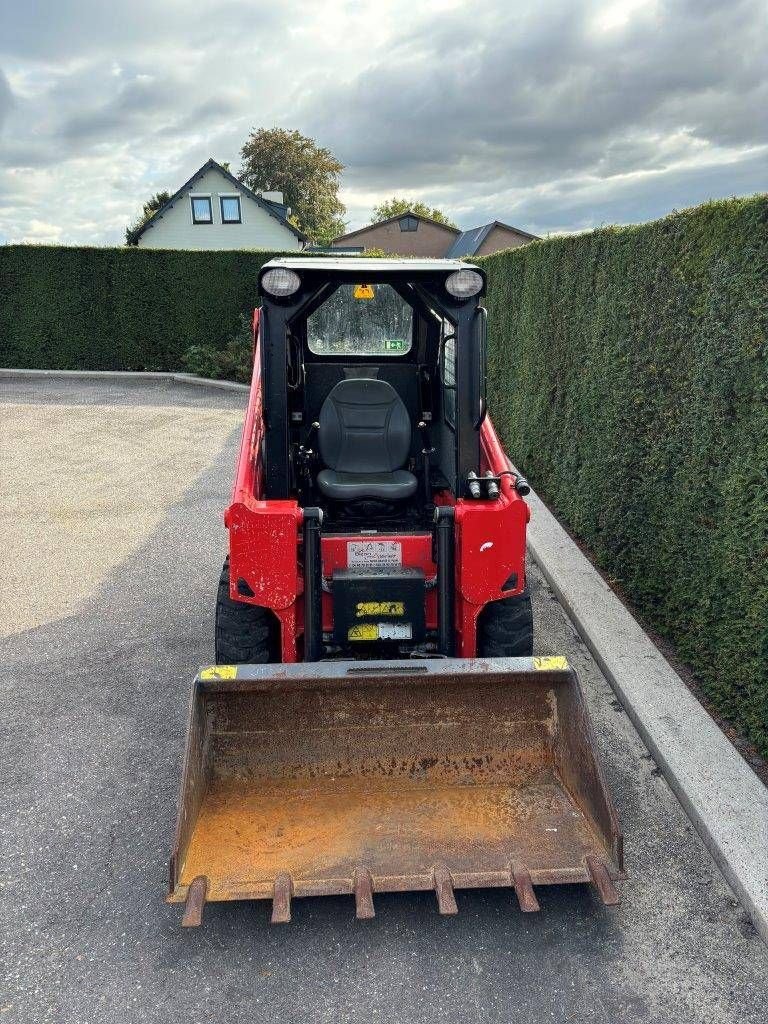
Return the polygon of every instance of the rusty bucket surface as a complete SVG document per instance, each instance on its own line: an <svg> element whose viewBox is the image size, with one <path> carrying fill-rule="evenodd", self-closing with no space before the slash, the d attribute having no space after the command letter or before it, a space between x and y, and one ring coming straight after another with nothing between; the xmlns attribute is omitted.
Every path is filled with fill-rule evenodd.
<svg viewBox="0 0 768 1024"><path fill-rule="evenodd" d="M596 758L591 728L577 677L562 658L526 658L221 666L201 671L194 684L168 901L187 902L183 924L199 924L206 900L272 899L272 921L288 921L293 897L347 893L354 897L358 918L374 916L374 893L434 889L442 913L456 913L455 887L513 886L522 910L538 910L534 885L591 882L606 903L618 902L613 880L623 877L622 846L617 818Z"/></svg>

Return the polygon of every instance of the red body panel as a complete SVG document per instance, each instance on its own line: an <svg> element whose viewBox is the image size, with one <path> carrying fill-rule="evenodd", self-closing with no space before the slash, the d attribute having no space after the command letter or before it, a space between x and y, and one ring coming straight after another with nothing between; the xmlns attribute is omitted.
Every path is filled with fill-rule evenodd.
<svg viewBox="0 0 768 1024"><path fill-rule="evenodd" d="M230 577L230 595L233 599L273 609L281 622L282 660L288 662L297 661L297 638L304 625L300 619L302 584L299 571L299 539L303 515L296 500L263 501L263 478L262 443L264 431L261 376L258 338L259 312L256 308L253 321L254 343L254 367L231 503L225 512L224 521L229 533ZM242 579L254 596L246 596L237 589Z"/></svg>
<svg viewBox="0 0 768 1024"><path fill-rule="evenodd" d="M264 432L258 334L259 310L254 310L254 368L232 498L224 518L229 534L230 572L230 595L232 599L273 609L281 624L283 662L300 660L299 640L303 632L303 589L300 554L302 511L296 500L263 500L262 440ZM482 607L490 601L520 593L525 587L525 538L530 509L515 490L509 475L501 476L500 497L495 501L461 499L455 502L446 492L436 496L436 504L455 504L456 554L456 620L458 656L467 658L476 655L476 622ZM428 581L434 580L436 572L430 534L380 534L374 537L354 535L323 535L321 545L324 578L329 578L334 568L346 568L348 542L368 539L399 542L404 566L423 568ZM481 474L490 469L496 475L510 471L509 462L488 416L481 425ZM436 589L426 591L426 628L437 627ZM333 629L332 596L323 593L323 630Z"/></svg>

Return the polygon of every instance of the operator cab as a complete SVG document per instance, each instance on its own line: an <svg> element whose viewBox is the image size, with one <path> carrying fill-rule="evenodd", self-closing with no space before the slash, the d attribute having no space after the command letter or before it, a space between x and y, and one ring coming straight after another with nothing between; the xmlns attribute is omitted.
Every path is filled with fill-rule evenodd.
<svg viewBox="0 0 768 1024"><path fill-rule="evenodd" d="M302 507L321 507L327 527L360 531L372 520L418 529L431 523L436 503L467 496L468 479L479 467L479 430L485 411L485 311L479 302L485 290L484 272L461 261L299 257L272 260L262 268L259 284L262 299L262 379L264 383L266 482L268 498L296 498Z"/></svg>

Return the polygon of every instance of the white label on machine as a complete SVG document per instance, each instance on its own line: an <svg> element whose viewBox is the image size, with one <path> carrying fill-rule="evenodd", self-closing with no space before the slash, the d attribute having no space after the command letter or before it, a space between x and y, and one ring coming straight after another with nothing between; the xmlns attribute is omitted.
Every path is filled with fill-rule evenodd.
<svg viewBox="0 0 768 1024"><path fill-rule="evenodd" d="M411 624L387 622L380 622L378 625L378 631L379 639L384 640L403 640L412 638L412 629Z"/></svg>
<svg viewBox="0 0 768 1024"><path fill-rule="evenodd" d="M402 565L402 544L394 541L350 541L347 545L347 567L389 567Z"/></svg>

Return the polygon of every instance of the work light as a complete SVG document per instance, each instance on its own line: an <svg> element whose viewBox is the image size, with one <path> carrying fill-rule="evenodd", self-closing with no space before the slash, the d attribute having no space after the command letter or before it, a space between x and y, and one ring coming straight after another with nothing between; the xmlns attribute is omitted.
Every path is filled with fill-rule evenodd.
<svg viewBox="0 0 768 1024"><path fill-rule="evenodd" d="M452 273L446 278L445 287L449 294L458 299L465 299L478 294L481 290L483 286L483 279L481 274L476 271L467 269L462 269Z"/></svg>
<svg viewBox="0 0 768 1024"><path fill-rule="evenodd" d="M267 271L261 279L261 287L268 293L276 297L286 297L291 295L299 289L301 283L299 275L293 270L286 268L275 268Z"/></svg>

